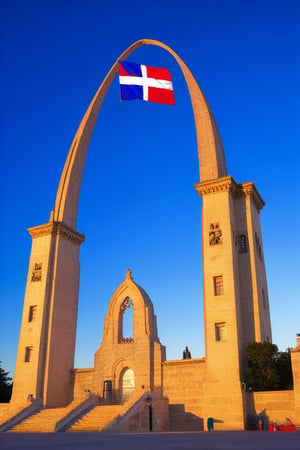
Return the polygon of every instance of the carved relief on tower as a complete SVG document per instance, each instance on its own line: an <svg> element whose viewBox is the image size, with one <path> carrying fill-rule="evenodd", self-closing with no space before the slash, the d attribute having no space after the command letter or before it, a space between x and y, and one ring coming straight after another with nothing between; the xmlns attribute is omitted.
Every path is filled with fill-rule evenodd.
<svg viewBox="0 0 300 450"><path fill-rule="evenodd" d="M33 267L31 279L31 282L37 282L42 280L42 264L41 262L39 263L35 263Z"/></svg>
<svg viewBox="0 0 300 450"><path fill-rule="evenodd" d="M218 245L222 244L222 231L220 227L219 223L210 223L209 230L209 243L211 246L214 245Z"/></svg>

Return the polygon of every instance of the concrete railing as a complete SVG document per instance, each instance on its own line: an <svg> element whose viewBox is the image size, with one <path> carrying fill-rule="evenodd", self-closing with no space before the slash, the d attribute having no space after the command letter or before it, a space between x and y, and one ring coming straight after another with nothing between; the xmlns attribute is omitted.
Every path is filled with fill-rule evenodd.
<svg viewBox="0 0 300 450"><path fill-rule="evenodd" d="M123 405L124 409L123 408L122 414L118 415L115 420L112 421L106 429L112 431L116 432L120 432L124 430L125 424L134 415L139 411L141 407L148 398L149 394L148 393L144 393L139 397L133 397L130 402L126 403Z"/></svg>
<svg viewBox="0 0 300 450"><path fill-rule="evenodd" d="M88 398L78 405L73 408L67 415L57 422L55 428L55 432L64 431L67 429L77 420L83 415L85 414L95 406L99 404L99 398L97 395L91 394Z"/></svg>
<svg viewBox="0 0 300 450"><path fill-rule="evenodd" d="M0 428L0 432L4 432L14 427L29 417L35 414L39 411L40 411L41 407L35 404L31 404L28 406L23 406L25 407L20 410L22 411L16 412L13 416L3 423L1 424Z"/></svg>

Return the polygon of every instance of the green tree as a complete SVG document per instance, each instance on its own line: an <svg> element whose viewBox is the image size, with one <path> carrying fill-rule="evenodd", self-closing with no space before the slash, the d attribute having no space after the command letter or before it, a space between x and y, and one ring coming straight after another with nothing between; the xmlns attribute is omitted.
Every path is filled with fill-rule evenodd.
<svg viewBox="0 0 300 450"><path fill-rule="evenodd" d="M255 391L277 390L279 383L279 377L275 361L278 348L275 344L265 342L261 343L256 342L252 342L246 345L246 354L248 363L248 367L246 370L246 378L247 386L252 388Z"/></svg>
<svg viewBox="0 0 300 450"><path fill-rule="evenodd" d="M290 351L289 349L285 352L279 352L278 347L274 344L266 342L252 342L247 344L246 349L246 353L248 365L246 369L246 385L256 391L280 390L287 389L292 389L293 385L293 379L292 372Z"/></svg>
<svg viewBox="0 0 300 450"><path fill-rule="evenodd" d="M279 376L280 382L279 388L283 390L288 389L293 389L293 378L291 360L291 356L290 349L286 349L288 350L284 352L278 352L276 359L276 364Z"/></svg>
<svg viewBox="0 0 300 450"><path fill-rule="evenodd" d="M1 366L1 360L0 363L0 403L2 403L9 402L11 397L12 389L12 380L10 376L9 378L9 372L6 372Z"/></svg>

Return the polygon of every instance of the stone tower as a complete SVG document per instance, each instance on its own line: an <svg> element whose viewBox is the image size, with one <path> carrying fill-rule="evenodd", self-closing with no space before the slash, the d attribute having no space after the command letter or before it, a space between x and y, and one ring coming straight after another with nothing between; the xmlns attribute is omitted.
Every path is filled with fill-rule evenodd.
<svg viewBox="0 0 300 450"><path fill-rule="evenodd" d="M74 362L79 281L79 248L85 237L60 223L51 222L29 229L32 240L32 245L24 303L12 397L12 403L24 403L30 394L37 402L45 406L55 406L66 405L72 398L72 393L70 385L70 377Z"/></svg>
<svg viewBox="0 0 300 450"><path fill-rule="evenodd" d="M210 416L217 417L220 403L229 409L223 413L228 417L232 416L237 423L243 420L243 408L241 384L245 381L244 372L245 368L244 351L246 343L254 341L264 341L271 342L271 328L266 276L263 254L259 212L264 204L253 183L237 184L232 177L227 176L216 180L197 184L196 189L203 200L202 219L202 235L203 257L205 337L207 372L207 378L204 390L206 398L206 408ZM228 391L232 401L228 403ZM216 404L216 392L219 397Z"/></svg>

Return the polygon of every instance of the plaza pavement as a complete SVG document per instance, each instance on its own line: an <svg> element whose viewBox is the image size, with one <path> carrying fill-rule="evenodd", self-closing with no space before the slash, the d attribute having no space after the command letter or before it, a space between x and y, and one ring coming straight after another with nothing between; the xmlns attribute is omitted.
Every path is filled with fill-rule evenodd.
<svg viewBox="0 0 300 450"><path fill-rule="evenodd" d="M0 433L0 450L100 450L233 450L237 449L242 450L300 450L300 432L287 433L281 432L271 433L267 431L246 431L244 432L221 432L207 433L199 432L189 433L158 433L136 434L115 434L91 432L63 433Z"/></svg>

